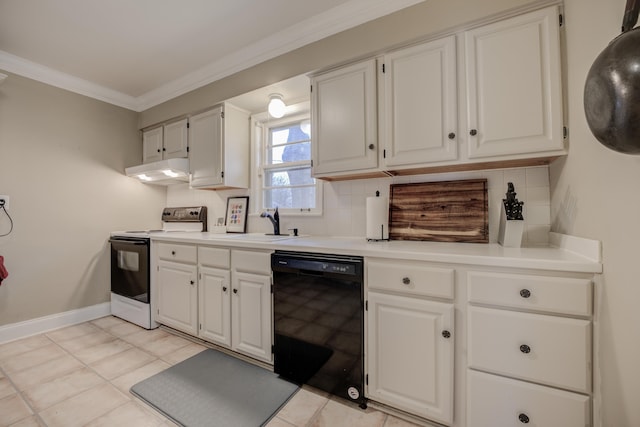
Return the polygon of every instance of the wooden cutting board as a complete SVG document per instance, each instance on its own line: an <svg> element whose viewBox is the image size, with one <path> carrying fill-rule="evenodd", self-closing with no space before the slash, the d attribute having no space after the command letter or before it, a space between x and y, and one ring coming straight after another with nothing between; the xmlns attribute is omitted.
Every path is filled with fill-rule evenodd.
<svg viewBox="0 0 640 427"><path fill-rule="evenodd" d="M401 184L391 184L390 189L389 236L391 240L416 240L450 242L462 242L489 243L488 222L488 196L486 179Z"/></svg>

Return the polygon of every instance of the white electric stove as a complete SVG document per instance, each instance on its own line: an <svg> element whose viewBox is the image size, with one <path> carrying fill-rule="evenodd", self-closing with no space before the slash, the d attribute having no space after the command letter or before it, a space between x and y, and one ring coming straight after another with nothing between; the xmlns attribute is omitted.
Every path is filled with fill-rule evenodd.
<svg viewBox="0 0 640 427"><path fill-rule="evenodd" d="M151 308L152 302L150 280L150 237L155 234L178 232L200 232L207 231L207 209L204 205L197 207L180 207L164 208L162 214L162 229L154 230L143 230L112 232L110 237L111 249L111 313L116 316L150 330L155 328L159 325L153 320Z"/></svg>

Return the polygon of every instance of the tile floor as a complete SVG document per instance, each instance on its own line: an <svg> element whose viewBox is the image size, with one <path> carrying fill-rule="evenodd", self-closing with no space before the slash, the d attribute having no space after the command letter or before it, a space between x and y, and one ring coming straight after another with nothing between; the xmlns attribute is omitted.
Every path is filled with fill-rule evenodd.
<svg viewBox="0 0 640 427"><path fill-rule="evenodd" d="M115 317L109 316L92 321L0 345L0 426L24 427L37 426L65 427L82 426L130 426L135 427L176 425L129 393L129 388L136 383L204 350L204 346L173 334L163 329L148 331ZM287 403L269 423L267 427L321 427L325 426L374 427L410 427L415 425L371 408L364 411L351 404L304 387Z"/></svg>

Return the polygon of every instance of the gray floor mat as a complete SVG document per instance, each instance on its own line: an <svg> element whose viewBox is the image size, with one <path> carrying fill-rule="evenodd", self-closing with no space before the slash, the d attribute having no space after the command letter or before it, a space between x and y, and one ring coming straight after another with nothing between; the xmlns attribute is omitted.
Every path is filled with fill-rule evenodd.
<svg viewBox="0 0 640 427"><path fill-rule="evenodd" d="M256 427L266 424L271 418L298 389L296 385L281 379L274 373L218 351L208 349L131 387L130 391L180 425L191 427Z"/></svg>

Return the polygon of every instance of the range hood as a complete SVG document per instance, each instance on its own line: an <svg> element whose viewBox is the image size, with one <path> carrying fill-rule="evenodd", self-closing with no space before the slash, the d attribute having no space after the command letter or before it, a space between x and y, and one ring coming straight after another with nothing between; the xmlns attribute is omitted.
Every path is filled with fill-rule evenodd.
<svg viewBox="0 0 640 427"><path fill-rule="evenodd" d="M135 178L145 183L161 185L169 185L189 181L189 160L186 158L173 158L160 161L148 163L136 166L126 168L125 172L127 176Z"/></svg>

